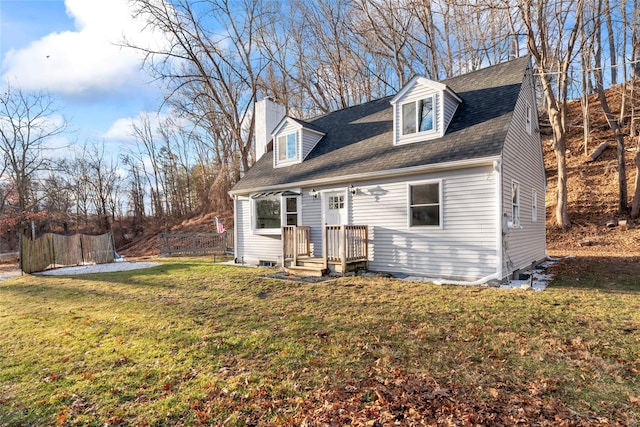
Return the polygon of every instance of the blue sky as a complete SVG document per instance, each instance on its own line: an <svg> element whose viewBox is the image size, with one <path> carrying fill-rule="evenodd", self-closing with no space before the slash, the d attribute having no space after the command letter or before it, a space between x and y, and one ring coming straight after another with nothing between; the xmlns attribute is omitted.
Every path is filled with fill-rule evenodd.
<svg viewBox="0 0 640 427"><path fill-rule="evenodd" d="M85 143L104 142L108 152L117 153L132 141L129 130L131 121L137 119L142 112L155 113L161 97L160 89L145 72L140 70L141 58L139 53L116 45L126 37L137 44L147 46L162 43L162 38L143 30L142 23L133 19L126 0L0 0L0 86L6 82L25 91L48 91L54 98L61 114L68 120L71 131L63 136L68 142Z"/></svg>

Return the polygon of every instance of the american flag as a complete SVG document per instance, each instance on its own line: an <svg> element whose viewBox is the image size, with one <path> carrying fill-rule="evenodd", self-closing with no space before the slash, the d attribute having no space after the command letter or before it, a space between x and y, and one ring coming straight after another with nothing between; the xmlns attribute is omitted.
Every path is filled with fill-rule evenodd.
<svg viewBox="0 0 640 427"><path fill-rule="evenodd" d="M219 234L223 234L226 231L224 226L220 220L219 221L218 217L215 217L217 231Z"/></svg>

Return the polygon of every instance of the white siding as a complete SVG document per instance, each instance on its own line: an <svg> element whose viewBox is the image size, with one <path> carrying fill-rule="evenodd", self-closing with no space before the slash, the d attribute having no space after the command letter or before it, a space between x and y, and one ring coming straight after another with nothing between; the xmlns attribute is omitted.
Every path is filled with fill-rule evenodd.
<svg viewBox="0 0 640 427"><path fill-rule="evenodd" d="M302 159L305 159L315 146L319 142L323 135L307 130L306 131L303 127L302 132Z"/></svg>
<svg viewBox="0 0 640 427"><path fill-rule="evenodd" d="M447 129L456 111L459 104L457 100L453 96L446 92L444 92L443 111L444 111L442 120L443 124L443 134L446 133L446 129Z"/></svg>
<svg viewBox="0 0 640 427"><path fill-rule="evenodd" d="M497 235L498 220L496 202L496 185L498 173L494 172L492 165L406 177L353 183L357 190L355 196L346 192L349 224L367 225L369 229L369 269L376 271L398 272L433 277L466 280L476 280L494 274L498 270ZM281 241L279 236L264 236L251 234L250 199L240 199L237 208L238 233L237 246L238 260L253 263L263 260L281 261ZM409 227L409 185L425 182L439 181L441 185L442 227ZM302 207L300 225L310 226L313 251L315 256L322 256L322 197L313 198L309 195L311 188L303 188L301 198ZM317 192L346 190L348 183L324 187L313 187Z"/></svg>
<svg viewBox="0 0 640 427"><path fill-rule="evenodd" d="M521 91L504 145L502 171L503 178L502 189L503 206L502 213L506 213L510 221L512 216L511 195L511 184L513 180L520 184L520 226L509 229L507 235L504 239L506 243L503 256L504 277L515 270L530 267L532 262L544 259L546 255L545 202L545 180L541 141L538 129L538 118L530 70L524 78ZM530 134L526 129L526 107L529 103L532 113L532 130ZM537 204L538 216L536 221L532 221L532 196L535 190L538 199Z"/></svg>
<svg viewBox="0 0 640 427"><path fill-rule="evenodd" d="M236 226L237 230L236 253L236 258L238 263L253 264L257 265L261 261L268 261L281 263L282 249L281 239L279 235L269 236L253 234L252 229L251 208L252 204L250 199L246 197L239 197L236 201Z"/></svg>
<svg viewBox="0 0 640 427"><path fill-rule="evenodd" d="M370 258L369 268L378 271L401 272L433 277L474 280L496 273L498 260L496 234L497 220L495 199L497 174L490 165L470 169L357 184L359 191L351 200L351 223L358 225L368 225L370 240L369 254ZM408 184L441 179L443 197L440 205L443 210L443 223L441 228L408 227Z"/></svg>
<svg viewBox="0 0 640 427"><path fill-rule="evenodd" d="M322 214L321 212L322 204L320 196L315 199L308 195L312 188L306 188L302 190L302 217L299 225L310 226L310 236L312 248L312 254L317 257L322 257Z"/></svg>

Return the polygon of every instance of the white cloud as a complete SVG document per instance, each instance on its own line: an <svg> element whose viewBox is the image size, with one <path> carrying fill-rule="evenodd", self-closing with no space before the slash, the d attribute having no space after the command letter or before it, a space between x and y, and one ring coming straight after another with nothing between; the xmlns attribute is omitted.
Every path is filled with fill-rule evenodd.
<svg viewBox="0 0 640 427"><path fill-rule="evenodd" d="M135 119L129 118L119 118L113 123L109 129L103 136L106 140L112 140L124 142L134 142L135 140L133 133L133 124L135 121Z"/></svg>
<svg viewBox="0 0 640 427"><path fill-rule="evenodd" d="M74 96L88 96L94 92L108 93L139 85L145 78L140 71L141 54L132 49L118 46L124 38L137 45L152 46L162 42L162 37L144 28L143 22L132 18L127 0L65 0L67 14L75 20L75 31L55 32L31 43L25 49L15 49L8 51L2 64L5 71L2 79L27 90L38 90L43 89L62 94Z"/></svg>
<svg viewBox="0 0 640 427"><path fill-rule="evenodd" d="M145 111L141 111L135 118L128 117L115 120L106 133L101 136L106 140L110 140L124 142L135 142L133 126L135 125L141 128L147 119L151 129L155 138L159 135L157 131L161 123L165 122L169 118L171 113L158 113Z"/></svg>

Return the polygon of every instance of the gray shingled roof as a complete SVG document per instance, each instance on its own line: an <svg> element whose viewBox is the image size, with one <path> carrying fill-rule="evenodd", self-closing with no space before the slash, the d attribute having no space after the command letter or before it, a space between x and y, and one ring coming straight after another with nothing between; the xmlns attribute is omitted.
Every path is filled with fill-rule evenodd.
<svg viewBox="0 0 640 427"><path fill-rule="evenodd" d="M327 133L302 163L280 168L273 168L273 150L262 156L233 188L233 192L251 191L256 189L317 180L339 179L346 176L448 162L468 160L500 155L526 70L530 63L528 56L442 81L463 100L443 137L437 139L397 146L393 146L393 109L390 103L392 96L330 113L305 122Z"/></svg>

